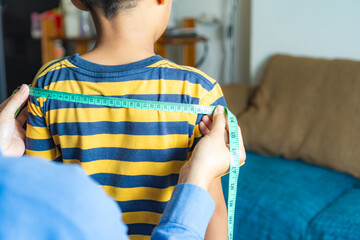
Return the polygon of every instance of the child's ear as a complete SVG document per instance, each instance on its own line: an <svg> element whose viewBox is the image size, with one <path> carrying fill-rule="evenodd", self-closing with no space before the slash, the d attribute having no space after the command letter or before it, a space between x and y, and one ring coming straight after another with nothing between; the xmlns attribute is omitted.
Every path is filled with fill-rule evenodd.
<svg viewBox="0 0 360 240"><path fill-rule="evenodd" d="M74 5L79 9L83 11L89 11L89 9L79 0L71 0Z"/></svg>

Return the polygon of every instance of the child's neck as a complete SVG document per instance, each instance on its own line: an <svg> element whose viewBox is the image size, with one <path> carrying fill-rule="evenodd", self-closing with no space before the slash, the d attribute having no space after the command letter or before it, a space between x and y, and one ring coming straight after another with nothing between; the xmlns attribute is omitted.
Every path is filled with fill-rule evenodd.
<svg viewBox="0 0 360 240"><path fill-rule="evenodd" d="M156 40L150 28L147 28L148 24L143 22L135 17L130 17L116 16L111 22L104 17L100 17L98 18L94 18L97 31L97 37L96 44L93 50L81 56L84 59L88 61L103 65L121 65L136 62L150 57L155 55L154 50L154 43Z"/></svg>

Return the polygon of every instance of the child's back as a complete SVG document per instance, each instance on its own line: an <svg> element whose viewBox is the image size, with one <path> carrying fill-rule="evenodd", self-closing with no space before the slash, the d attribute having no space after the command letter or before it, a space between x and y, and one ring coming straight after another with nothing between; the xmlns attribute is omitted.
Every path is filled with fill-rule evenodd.
<svg viewBox="0 0 360 240"><path fill-rule="evenodd" d="M79 163L93 179L100 183L108 194L116 200L124 213L123 220L129 227L129 234L134 239L144 239L151 234L172 194L173 187L177 184L179 170L188 158L191 151L201 136L198 126L202 116L186 113L173 113L148 110L103 107L30 97L27 137L27 154L67 163ZM215 81L196 69L180 66L152 54L143 60L128 64L115 65L111 63L132 61L130 59L140 59L148 53L134 48L134 55L128 55L122 59L117 53L127 51L121 48L127 44L121 45L111 57L109 48L99 41L95 50L81 57L77 55L53 62L42 68L34 81L33 86L45 89L74 93L156 101L209 105L226 105L220 87Z"/></svg>

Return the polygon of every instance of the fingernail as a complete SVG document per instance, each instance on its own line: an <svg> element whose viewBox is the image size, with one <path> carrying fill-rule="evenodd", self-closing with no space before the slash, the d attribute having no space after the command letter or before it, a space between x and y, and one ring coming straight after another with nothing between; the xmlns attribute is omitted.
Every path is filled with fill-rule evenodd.
<svg viewBox="0 0 360 240"><path fill-rule="evenodd" d="M217 112L221 114L223 114L225 110L223 106L218 106L217 108Z"/></svg>
<svg viewBox="0 0 360 240"><path fill-rule="evenodd" d="M20 86L16 88L13 92L13 94L17 94L16 93L20 88Z"/></svg>
<svg viewBox="0 0 360 240"><path fill-rule="evenodd" d="M23 84L20 89L20 91L19 89L20 93L24 93L26 91L27 87L25 84Z"/></svg>

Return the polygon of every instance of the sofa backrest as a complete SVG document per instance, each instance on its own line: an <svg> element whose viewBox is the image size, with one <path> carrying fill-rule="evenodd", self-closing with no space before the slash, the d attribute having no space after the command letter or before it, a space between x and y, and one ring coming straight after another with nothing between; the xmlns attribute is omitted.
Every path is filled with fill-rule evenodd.
<svg viewBox="0 0 360 240"><path fill-rule="evenodd" d="M242 128L245 144L248 149L267 155L280 156L290 159L301 159L309 163L319 165L350 174L360 179L360 62L341 60L324 60L277 55L270 60L262 82L258 88L247 111L238 118Z"/></svg>

